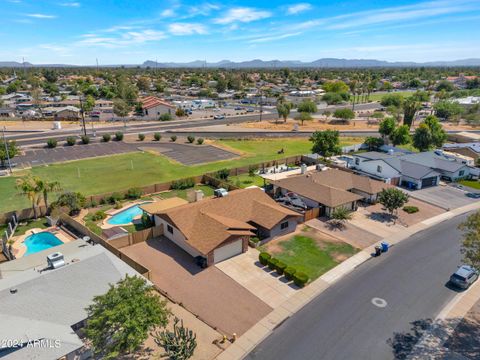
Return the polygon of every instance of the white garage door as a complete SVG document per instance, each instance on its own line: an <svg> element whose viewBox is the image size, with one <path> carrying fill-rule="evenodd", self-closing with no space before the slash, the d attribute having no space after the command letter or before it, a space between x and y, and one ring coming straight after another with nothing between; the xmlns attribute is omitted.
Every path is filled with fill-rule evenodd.
<svg viewBox="0 0 480 360"><path fill-rule="evenodd" d="M239 240L234 242L216 249L214 251L214 262L217 263L242 253L242 241L241 239Z"/></svg>

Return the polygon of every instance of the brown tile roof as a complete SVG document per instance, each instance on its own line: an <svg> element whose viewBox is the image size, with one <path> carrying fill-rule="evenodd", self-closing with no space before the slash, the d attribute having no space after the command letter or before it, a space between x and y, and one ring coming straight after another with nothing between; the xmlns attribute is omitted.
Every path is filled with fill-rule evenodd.
<svg viewBox="0 0 480 360"><path fill-rule="evenodd" d="M169 199L159 200L151 203L147 203L140 206L140 208L148 213L152 214L156 213L172 208L183 205L188 204L188 201L178 197L167 198Z"/></svg>
<svg viewBox="0 0 480 360"><path fill-rule="evenodd" d="M154 108L152 107L160 106L160 105L172 108L175 108L175 106L167 102L156 97L151 96L147 96L147 97L141 99L140 102L142 103L142 107L145 109Z"/></svg>
<svg viewBox="0 0 480 360"><path fill-rule="evenodd" d="M244 189L230 192L227 197L207 199L163 211L156 214L173 225L183 234L190 245L205 255L212 251L232 236L253 235L252 231L256 228L249 223L255 223L269 230L287 217L300 215L278 204L260 189Z"/></svg>
<svg viewBox="0 0 480 360"><path fill-rule="evenodd" d="M330 207L335 207L349 203L361 199L361 196L349 191L355 189L370 194L375 194L390 186L382 182L370 179L370 178L353 174L348 172L336 169L315 172L304 175L290 177L272 182L277 186L281 187L302 196L313 200Z"/></svg>

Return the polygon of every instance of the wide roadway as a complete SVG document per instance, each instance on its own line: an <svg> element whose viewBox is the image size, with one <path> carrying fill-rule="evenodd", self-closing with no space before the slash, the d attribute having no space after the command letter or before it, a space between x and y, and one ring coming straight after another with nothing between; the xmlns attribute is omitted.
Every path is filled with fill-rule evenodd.
<svg viewBox="0 0 480 360"><path fill-rule="evenodd" d="M233 124L260 120L260 114L251 114L253 115L234 116L230 116L224 119L206 119L188 120L188 119L169 122L162 122L154 121L147 123L136 124L135 122L130 121L126 127L122 122L113 123L111 126L95 128L96 138L99 140L104 133L112 134L117 131L121 131L126 134L149 133L157 131L165 131L179 129L192 129L191 134L196 134L195 128L216 125ZM22 146L39 144L44 145L47 139L56 139L60 142L65 140L69 136L79 137L82 133L79 127L77 130L66 130L18 134L7 134L7 139L16 140L17 144ZM356 109L361 110L372 110L379 107L379 103L369 103L365 104L360 104L356 105ZM262 119L267 120L277 119L278 117L275 109L270 109L266 112L262 114ZM90 122L87 125L87 133L95 142ZM350 107L350 105L333 106L328 108L329 111L333 111L338 108ZM327 109L320 109L318 113L322 113Z"/></svg>
<svg viewBox="0 0 480 360"><path fill-rule="evenodd" d="M282 324L249 355L247 359L277 360L286 359L344 360L379 359L390 359L395 358L392 346L388 343L396 333L405 334L410 333L413 321L434 319L445 305L455 296L456 292L445 286L449 277L461 263L460 244L461 233L457 229L458 224L465 219L465 214L434 226L417 234L393 247L379 258L373 258L361 265L349 275L339 281ZM378 307L371 302L376 298L376 303L386 307ZM405 344L397 344L402 348Z"/></svg>

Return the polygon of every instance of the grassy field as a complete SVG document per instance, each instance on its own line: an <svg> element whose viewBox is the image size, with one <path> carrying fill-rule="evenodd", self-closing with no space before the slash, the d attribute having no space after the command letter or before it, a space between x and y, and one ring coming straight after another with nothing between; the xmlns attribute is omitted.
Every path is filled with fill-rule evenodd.
<svg viewBox="0 0 480 360"><path fill-rule="evenodd" d="M30 170L19 172L13 177L0 178L0 212L22 209L31 206L25 197L21 196L15 188L16 177L31 174L50 181L59 181L64 190L78 191L86 195L92 195L124 190L136 186L143 186L191 176L195 176L227 167L231 168L308 153L311 149L311 143L305 139L267 139L263 140L228 140L216 142L219 146L233 150L242 155L235 159L194 166L186 166L172 161L165 156L138 152L55 164L47 166L35 167ZM343 146L362 142L363 138L341 138ZM276 153L283 148L284 154ZM56 196L52 195L52 199Z"/></svg>
<svg viewBox="0 0 480 360"><path fill-rule="evenodd" d="M297 271L301 271L308 275L311 280L314 280L341 262L336 259L339 257L347 258L356 253L356 249L350 245L345 243L341 243L323 242L321 247L314 239L301 235L297 235L286 241L282 241L278 245L282 248L282 252L271 254L276 258L288 265L294 267Z"/></svg>
<svg viewBox="0 0 480 360"><path fill-rule="evenodd" d="M229 177L228 181L232 184L241 188L244 188L255 185L261 187L265 186L264 185L264 179L261 177L257 175L251 177L247 174L241 174L243 175L233 176Z"/></svg>
<svg viewBox="0 0 480 360"><path fill-rule="evenodd" d="M36 220L31 220L27 221L25 225L18 225L16 230L14 234L16 236L24 235L27 231L31 229L38 228L44 229L48 227L50 227L49 226L45 218L40 218Z"/></svg>
<svg viewBox="0 0 480 360"><path fill-rule="evenodd" d="M174 197L178 197L187 200L187 191L191 189L185 189L183 190L174 190L160 193L159 195L162 199L166 199ZM197 185L192 189L197 190L202 190L204 194L205 197L208 197L213 196L214 192L214 188L210 186L206 185Z"/></svg>
<svg viewBox="0 0 480 360"><path fill-rule="evenodd" d="M386 95L386 93L373 93L371 94L370 95L370 100L373 101L379 101L383 98L382 97ZM405 97L411 96L414 92L410 91L394 91L396 92L391 92L388 94L397 94L401 95Z"/></svg>

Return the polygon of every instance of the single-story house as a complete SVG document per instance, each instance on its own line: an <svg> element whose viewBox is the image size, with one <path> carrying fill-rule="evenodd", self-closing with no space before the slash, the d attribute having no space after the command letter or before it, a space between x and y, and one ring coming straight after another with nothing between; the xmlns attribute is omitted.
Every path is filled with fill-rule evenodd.
<svg viewBox="0 0 480 360"><path fill-rule="evenodd" d="M461 143L480 142L480 134L475 133L471 132L463 131L464 132L453 133L449 133L448 136L448 140L454 142Z"/></svg>
<svg viewBox="0 0 480 360"><path fill-rule="evenodd" d="M74 106L64 106L66 107L58 108L45 108L44 110L47 114L50 110L53 115L55 120L76 120L80 119L80 109Z"/></svg>
<svg viewBox="0 0 480 360"><path fill-rule="evenodd" d="M351 168L360 174L364 174L376 179L379 179L391 184L404 186L413 189L420 189L438 185L441 178L450 181L455 181L470 176L470 167L452 158L449 158L438 152L430 151L426 152L409 154L395 153L367 152L353 155L354 159Z"/></svg>
<svg viewBox="0 0 480 360"><path fill-rule="evenodd" d="M338 169L331 169L323 171L316 171L296 176L289 177L272 182L275 196L284 195L291 192L300 197L309 208L320 208L320 216L324 215L329 216L337 208L342 207L354 211L357 209L357 201L363 201L369 203L376 202L378 193L390 186L380 181L374 180L366 176L362 176Z"/></svg>
<svg viewBox="0 0 480 360"><path fill-rule="evenodd" d="M28 359L47 360L54 359L79 360L91 358L91 351L84 346L82 331L87 317L86 307L92 303L95 296L105 294L113 284L124 278L126 274L133 276L141 276L138 272L100 245L91 245L79 239L51 249L39 252L0 264L0 319L0 339L11 339L13 346L0 348L0 358L11 359ZM47 256L53 253L61 253L65 264L55 269L50 268L47 264Z"/></svg>
<svg viewBox="0 0 480 360"><path fill-rule="evenodd" d="M142 107L142 114L144 118L157 120L161 115L166 114L170 114L173 118L175 115L176 107L173 105L165 101L153 96L149 96L140 100Z"/></svg>
<svg viewBox="0 0 480 360"><path fill-rule="evenodd" d="M249 238L255 236L264 239L294 231L301 215L278 204L260 189L256 188L231 191L226 197L206 199L154 213L155 226L163 225L164 231L164 236L194 257L200 256L205 258L208 266L247 251Z"/></svg>
<svg viewBox="0 0 480 360"><path fill-rule="evenodd" d="M1 108L0 111L0 117L4 118L15 117L15 113L14 109L10 108Z"/></svg>
<svg viewBox="0 0 480 360"><path fill-rule="evenodd" d="M469 142L465 143L448 143L443 145L443 149L448 151L472 158L474 161L476 163L480 157L480 142Z"/></svg>

